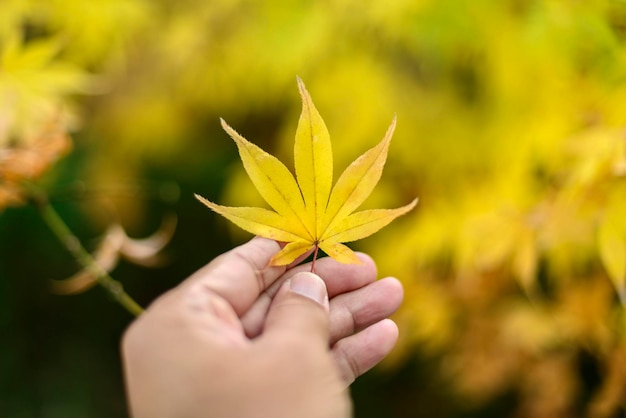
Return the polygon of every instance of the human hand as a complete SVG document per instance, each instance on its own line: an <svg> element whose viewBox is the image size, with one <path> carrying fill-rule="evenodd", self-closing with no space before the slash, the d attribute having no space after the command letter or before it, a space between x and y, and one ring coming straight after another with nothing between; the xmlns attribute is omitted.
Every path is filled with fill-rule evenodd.
<svg viewBox="0 0 626 418"><path fill-rule="evenodd" d="M386 317L396 310L402 300L402 287L396 279L390 278L376 281L376 268L369 257L361 254L362 265L344 265L327 258L316 261L316 271L323 279L307 272L309 264L288 269L284 267L266 267L272 255L279 250L278 244L268 239L256 238L217 258L180 285L157 300L129 328L122 343L128 396L132 414L135 418L184 417L345 417L350 415L351 405L346 388L355 378L376 364L391 350L397 338L397 326Z"/></svg>

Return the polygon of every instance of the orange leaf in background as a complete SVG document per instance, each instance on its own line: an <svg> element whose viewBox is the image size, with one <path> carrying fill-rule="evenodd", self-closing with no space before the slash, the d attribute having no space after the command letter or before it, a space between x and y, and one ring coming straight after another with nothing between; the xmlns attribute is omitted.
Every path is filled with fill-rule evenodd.
<svg viewBox="0 0 626 418"><path fill-rule="evenodd" d="M23 191L23 181L33 181L44 173L60 158L69 152L72 146L71 140L64 128L54 121L47 125L33 138L29 138L25 143L10 147L0 147L0 213L5 207L24 204L26 200Z"/></svg>
<svg viewBox="0 0 626 418"><path fill-rule="evenodd" d="M417 204L417 199L400 208L369 210L353 213L370 194L380 179L396 122L395 117L382 141L357 159L344 171L333 188L333 163L330 137L324 122L315 107L302 81L298 77L298 84L303 103L303 107L296 133L294 152L296 179L281 161L245 139L222 120L222 126L236 143L246 172L261 195L274 211L261 208L221 206L196 195L202 203L248 232L264 237L288 243L285 247L271 259L270 265L287 265L310 250L314 250L313 268L318 249L322 250L337 261L344 263L360 263L354 252L342 243L354 241L368 236L378 231L397 217L410 211Z"/></svg>
<svg viewBox="0 0 626 418"><path fill-rule="evenodd" d="M14 181L30 180L40 177L55 162L70 151L72 146L70 138L63 128L51 122L33 139L29 141L27 145L21 144L12 148L0 148L0 180Z"/></svg>

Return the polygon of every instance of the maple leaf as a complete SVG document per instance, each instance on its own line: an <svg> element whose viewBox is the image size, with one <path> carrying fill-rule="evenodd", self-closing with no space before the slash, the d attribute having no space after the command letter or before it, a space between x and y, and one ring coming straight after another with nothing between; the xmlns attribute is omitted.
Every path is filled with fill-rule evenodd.
<svg viewBox="0 0 626 418"><path fill-rule="evenodd" d="M360 263L356 254L341 242L351 242L368 236L381 229L397 217L410 211L417 204L417 198L401 208L366 210L353 213L370 194L379 180L385 163L390 142L396 123L395 117L381 142L363 154L344 171L333 188L333 163L330 137L324 122L314 105L302 81L298 78L298 84L303 106L295 137L294 157L296 179L281 161L245 139L221 119L222 126L235 142L245 169L257 190L273 210L253 207L229 207L216 204L196 194L196 198L211 209L245 230L259 236L288 243L270 261L269 265L287 265L309 251L314 250L312 272L319 248L337 261L344 263Z"/></svg>

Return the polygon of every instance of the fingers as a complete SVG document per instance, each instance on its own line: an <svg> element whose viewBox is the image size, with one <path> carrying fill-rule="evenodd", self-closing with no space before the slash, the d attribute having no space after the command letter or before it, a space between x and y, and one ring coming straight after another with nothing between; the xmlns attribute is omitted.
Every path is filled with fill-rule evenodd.
<svg viewBox="0 0 626 418"><path fill-rule="evenodd" d="M318 342L327 348L328 334L328 296L324 282L316 274L304 272L294 276L283 285L275 297L268 312L261 339L276 341L281 336L292 340L295 335L307 343Z"/></svg>
<svg viewBox="0 0 626 418"><path fill-rule="evenodd" d="M399 307L403 298L403 290L402 285L397 279L389 277L379 280L361 288L348 293L342 294L332 299L330 305L330 341L331 345L343 338L351 335L393 314Z"/></svg>
<svg viewBox="0 0 626 418"><path fill-rule="evenodd" d="M315 266L315 273L325 281L330 299L338 294L344 293L361 287L376 280L377 276L377 269L375 263L369 255L362 253L357 253L357 257L361 260L362 264L343 264L336 261L329 257L325 257L317 260ZM311 263L307 263L295 267L287 271L284 276L286 279L302 271L310 271Z"/></svg>
<svg viewBox="0 0 626 418"><path fill-rule="evenodd" d="M374 262L367 254L357 253L363 264L341 264L328 257L320 259L316 262L316 273L324 280L330 299L339 294L355 290L375 281L376 277L376 267ZM241 319L248 337L254 337L261 332L263 321L273 298L283 282L296 274L310 270L310 262L288 270L284 275L265 290L251 308Z"/></svg>
<svg viewBox="0 0 626 418"><path fill-rule="evenodd" d="M200 290L205 287L223 298L231 304L239 316L248 310L263 291L285 272L286 267L268 266L270 259L280 248L277 242L264 238L256 237L246 243L230 251L219 256L195 273L180 285L185 287L190 286L196 287Z"/></svg>
<svg viewBox="0 0 626 418"><path fill-rule="evenodd" d="M330 315L330 340L334 356L346 385L350 384L359 376L379 363L392 349L398 339L398 329L394 322L386 318L398 309L403 297L403 291L401 283L396 278L384 278L352 292L340 295L331 300Z"/></svg>
<svg viewBox="0 0 626 418"><path fill-rule="evenodd" d="M390 319L385 319L372 325L358 333L349 337L340 340L332 347L332 352L344 382L347 387L358 377L379 363L391 350L394 346L398 337L398 329L396 324Z"/></svg>

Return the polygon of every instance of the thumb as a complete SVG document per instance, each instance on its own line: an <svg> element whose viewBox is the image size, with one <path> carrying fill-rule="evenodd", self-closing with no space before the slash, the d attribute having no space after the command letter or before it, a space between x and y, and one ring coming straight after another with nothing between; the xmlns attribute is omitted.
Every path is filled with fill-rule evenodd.
<svg viewBox="0 0 626 418"><path fill-rule="evenodd" d="M329 303L327 290L324 281L314 273L302 272L295 275L283 284L274 298L268 312L264 327L264 335L268 336L274 333L280 333L284 335L291 333L298 335L319 336L327 344L329 337Z"/></svg>

